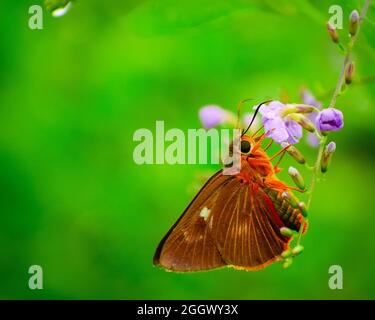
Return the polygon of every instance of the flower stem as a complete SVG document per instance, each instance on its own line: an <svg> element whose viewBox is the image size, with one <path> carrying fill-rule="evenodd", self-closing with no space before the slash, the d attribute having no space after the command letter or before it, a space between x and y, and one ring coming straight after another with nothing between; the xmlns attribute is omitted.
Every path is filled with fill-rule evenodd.
<svg viewBox="0 0 375 320"><path fill-rule="evenodd" d="M327 138L326 136L322 136L320 142L318 153L318 155L314 166L314 170L312 176L309 188L309 194L306 206L307 209L309 209L312 199L313 192L315 187L317 178L319 174L320 166ZM301 222L301 226L300 227L298 236L297 245L301 244L300 243L305 224L306 224L306 218L303 218Z"/></svg>
<svg viewBox="0 0 375 320"><path fill-rule="evenodd" d="M345 75L345 71L350 60L350 55L356 40L358 36L359 30L368 10L371 0L366 0L360 14L360 19L357 32L354 37L353 35L350 40L350 44L348 47L340 73L338 81L330 103L328 108L334 107L344 81ZM320 140L320 145L316 162L315 163L314 170L311 181L309 191L309 197L307 203L307 208L309 208L311 203L312 195L316 182L317 176L319 172L321 160L324 149L326 143L327 137L321 135Z"/></svg>
<svg viewBox="0 0 375 320"><path fill-rule="evenodd" d="M371 0L366 0L364 5L361 11L359 23L358 28L356 35L350 38L350 42L347 48L346 54L344 58L343 64L341 69L338 81L330 103L328 108L331 108L335 106L337 98L340 93L344 80L345 76L345 72L348 65L350 61L351 53L357 38L362 23L365 17L369 7Z"/></svg>
<svg viewBox="0 0 375 320"><path fill-rule="evenodd" d="M326 136L322 136L319 147L318 154L314 167L314 169L310 185L309 190L309 195L306 206L309 208L312 200L312 196L316 183L317 178L319 174L320 167L323 153L327 139L327 137Z"/></svg>
<svg viewBox="0 0 375 320"><path fill-rule="evenodd" d="M366 0L362 8L358 28L356 35L351 37L346 53L340 73L333 95L331 100L329 104L329 108L333 108L335 106L338 95L339 95L344 81L346 69L350 61L351 53L358 35L359 30L362 23L365 17L370 4L371 0ZM306 206L308 210L309 209L312 199L313 192L316 184L317 178L319 174L321 163L322 157L327 140L327 136L321 136L317 159L314 166L310 184L309 189L309 194ZM306 218L302 218L301 224L298 236L297 245L301 244L300 243L305 224L306 224Z"/></svg>

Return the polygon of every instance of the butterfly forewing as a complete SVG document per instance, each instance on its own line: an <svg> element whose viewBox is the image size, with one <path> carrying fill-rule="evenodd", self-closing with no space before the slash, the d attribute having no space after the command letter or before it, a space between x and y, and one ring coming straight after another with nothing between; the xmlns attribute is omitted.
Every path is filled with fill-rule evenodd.
<svg viewBox="0 0 375 320"><path fill-rule="evenodd" d="M159 265L169 270L176 271L199 271L222 267L226 265L221 256L209 229L209 224L213 213L209 208L214 206L220 193L230 180L236 179L232 176L224 176L220 171L210 178L177 221L162 240L157 249L154 258L154 264Z"/></svg>
<svg viewBox="0 0 375 320"><path fill-rule="evenodd" d="M288 245L289 239L280 235L279 229L282 224L268 196L253 183L240 183L236 176L224 176L220 170L208 181L160 243L154 257L154 264L159 265L169 270L178 271L196 271L207 270L228 265L249 270L262 268L276 259Z"/></svg>

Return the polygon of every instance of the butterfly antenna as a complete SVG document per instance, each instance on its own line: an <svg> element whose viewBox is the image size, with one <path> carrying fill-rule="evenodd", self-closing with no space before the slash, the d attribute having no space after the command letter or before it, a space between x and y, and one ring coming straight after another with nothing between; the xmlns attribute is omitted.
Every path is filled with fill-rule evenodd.
<svg viewBox="0 0 375 320"><path fill-rule="evenodd" d="M251 121L250 122L250 123L245 131L244 130L242 134L241 137L246 134L246 133L250 128L253 123L254 122L258 112L259 112L260 107L265 104L274 101L272 100L267 100L269 101L265 101L259 104L256 109L253 116Z"/></svg>
<svg viewBox="0 0 375 320"><path fill-rule="evenodd" d="M250 101L255 99L249 98L248 99L244 99L239 102L237 106L237 119L236 128L240 128L240 114L241 108L243 104L249 101Z"/></svg>

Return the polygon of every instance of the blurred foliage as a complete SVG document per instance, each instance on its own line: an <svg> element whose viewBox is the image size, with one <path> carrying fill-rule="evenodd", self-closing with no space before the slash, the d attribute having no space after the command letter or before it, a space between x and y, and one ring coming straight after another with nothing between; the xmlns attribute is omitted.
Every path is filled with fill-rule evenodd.
<svg viewBox="0 0 375 320"><path fill-rule="evenodd" d="M66 7L70 1L68 0L45 0L44 3L45 8L50 12L54 12L56 9L60 9Z"/></svg>
<svg viewBox="0 0 375 320"><path fill-rule="evenodd" d="M345 113L345 129L329 138L337 142L337 150L326 178L317 187L310 212L310 228L304 240L305 251L287 271L277 263L259 272L245 272L226 269L204 273L174 274L152 267L152 257L158 242L193 197L190 191L197 173L216 169L205 166L136 166L132 158L134 130L143 127L153 129L157 120L165 120L167 128L199 128L197 113L201 105L215 103L232 110L240 99L251 97L260 100L288 95L291 102L299 101L299 87L306 86L327 103L337 80L342 58L328 38L325 26L331 1L293 0L252 0L212 1L204 0L76 1L66 16L57 19L44 12L44 30L29 30L28 25L28 9L35 1L1 1L0 38L0 59L2 74L0 81L0 211L0 298L104 298L127 299L157 298L166 299L303 299L375 298L375 250L373 202L375 168L375 82L357 82L375 74L375 5L371 7L360 34L354 55L357 67L356 82L339 100L337 105ZM27 288L28 269L31 264L42 265L44 272L44 290L32 291ZM333 291L328 288L328 267L334 264L342 265L344 272L344 289ZM345 25L350 11L361 6L361 0L338 0L333 3L343 5ZM306 145L302 149L311 162L315 151ZM291 183L285 170L279 176ZM294 162L288 158L284 163L285 168Z"/></svg>

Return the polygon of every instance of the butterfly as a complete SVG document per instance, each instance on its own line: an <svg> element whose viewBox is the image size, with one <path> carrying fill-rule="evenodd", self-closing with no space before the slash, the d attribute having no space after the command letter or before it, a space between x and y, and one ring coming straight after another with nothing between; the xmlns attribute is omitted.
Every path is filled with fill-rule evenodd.
<svg viewBox="0 0 375 320"><path fill-rule="evenodd" d="M258 138L245 134L247 130L242 134L240 143L241 159L241 165L240 172L235 175L224 175L222 169L213 175L205 184L161 241L156 250L153 260L154 265L159 266L167 270L179 272L204 271L228 266L236 269L253 270L259 270L279 259L282 253L289 249L292 238L282 234L280 229L284 227L297 231L301 229L303 216L301 210L291 205L285 196L285 192L294 197L290 187L277 178L276 174L279 169L271 163L272 158L268 157L265 150L260 147L265 134ZM307 224L303 224L303 228L304 232Z"/></svg>

